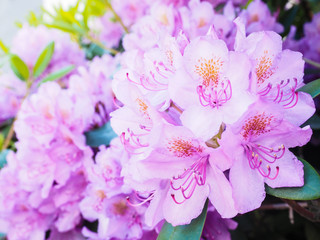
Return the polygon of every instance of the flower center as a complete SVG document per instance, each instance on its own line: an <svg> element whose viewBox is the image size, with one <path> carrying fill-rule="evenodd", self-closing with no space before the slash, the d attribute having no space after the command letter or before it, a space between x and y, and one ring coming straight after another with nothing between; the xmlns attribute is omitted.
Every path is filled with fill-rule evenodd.
<svg viewBox="0 0 320 240"><path fill-rule="evenodd" d="M168 141L167 145L167 149L176 156L179 157L189 157L196 153L199 153L203 151L202 147L198 145L199 146L195 146L192 140L181 139L179 136Z"/></svg>
<svg viewBox="0 0 320 240"><path fill-rule="evenodd" d="M122 199L119 201L114 203L113 206L113 213L117 215L124 216L126 213L128 209L128 207L126 199Z"/></svg>
<svg viewBox="0 0 320 240"><path fill-rule="evenodd" d="M275 70L276 69L272 68L272 60L268 55L268 51L264 51L264 55L257 59L258 63L256 67L257 82L258 86L259 86L264 83L266 79L267 79L273 75Z"/></svg>
<svg viewBox="0 0 320 240"><path fill-rule="evenodd" d="M211 87L211 86L215 88L218 86L220 77L220 72L223 65L223 61L219 58L212 58L208 60L209 59L200 58L198 61L198 65L195 65L195 73L196 73L201 77L202 85L206 87Z"/></svg>
<svg viewBox="0 0 320 240"><path fill-rule="evenodd" d="M274 118L272 115L267 116L265 113L260 113L262 114L258 114L247 119L242 127L242 130L240 134L242 135L245 140L247 140L252 137L254 136L256 137L268 132L271 131L271 126L270 128L271 122Z"/></svg>

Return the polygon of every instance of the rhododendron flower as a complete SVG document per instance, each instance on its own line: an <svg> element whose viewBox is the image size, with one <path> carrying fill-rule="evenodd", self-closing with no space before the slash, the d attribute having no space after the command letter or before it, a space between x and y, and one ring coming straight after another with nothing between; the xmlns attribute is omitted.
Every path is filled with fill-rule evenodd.
<svg viewBox="0 0 320 240"><path fill-rule="evenodd" d="M114 130L119 136L127 151L134 154L143 153L140 148L144 148L149 145L150 137L150 133L153 129L155 125L161 124L162 121L161 116L144 98L141 94L137 87L130 84L126 82L119 82L115 81L114 84L114 88L113 88L116 93L119 92L117 95L118 100L125 104L123 107L111 113L111 125Z"/></svg>
<svg viewBox="0 0 320 240"><path fill-rule="evenodd" d="M309 126L302 128L293 125L284 118L282 108L275 104L260 101L249 107L251 108L233 125L227 125L226 130L222 135L220 143L222 149L230 158L233 163L230 169L229 177L232 187L232 192L236 208L241 214L252 210L258 208L265 197L264 182L273 188L282 187L298 187L303 186L304 182L303 175L303 165L289 150L289 148L305 145L310 139L312 132Z"/></svg>
<svg viewBox="0 0 320 240"><path fill-rule="evenodd" d="M315 109L312 97L309 94L301 92L296 92L297 89L303 86L303 75L304 63L301 53L288 50L282 50L282 41L281 36L274 32L269 31L255 32L246 37L245 38L244 27L241 22L241 19L237 19L238 29L235 50L247 53L253 65L251 78L250 91L264 99L280 104L286 111L286 118L297 125L300 125L313 115ZM304 114L300 114L303 110Z"/></svg>
<svg viewBox="0 0 320 240"><path fill-rule="evenodd" d="M13 73L0 73L0 123L10 118L14 117L17 113L20 107L21 103L22 100L27 91L26 88L26 83L17 78Z"/></svg>
<svg viewBox="0 0 320 240"><path fill-rule="evenodd" d="M85 198L81 201L80 206L81 211L85 218L90 221L99 220L98 231L96 235L85 229L84 230L87 236L99 239L99 238L104 239L113 237L123 239L139 239L142 235L142 231L147 228L144 224L143 215L147 206L142 206L136 207L129 205L126 198L132 191L129 187L124 184L123 179L120 175L120 171L122 167L121 161L125 161L125 159L121 160L121 155L125 158L127 158L127 154L122 150L124 150L119 139L114 139L111 144L111 147L107 149L102 146L96 157L97 162L87 165L90 182L87 188Z"/></svg>
<svg viewBox="0 0 320 240"><path fill-rule="evenodd" d="M237 223L231 219L222 219L218 212L212 207L212 206L208 208L208 210L204 227L201 240L207 239L214 240L231 240L231 236L229 230L233 230L237 228Z"/></svg>
<svg viewBox="0 0 320 240"><path fill-rule="evenodd" d="M180 70L175 76L174 80L170 86L169 91L171 92L172 100L184 109L181 119L183 124L192 130L196 135L201 137L205 140L207 140L217 133L222 122L227 123L231 123L237 120L247 109L249 105L253 102L254 98L247 93L249 86L249 76L251 65L246 55L242 53L233 52L229 52L226 45L222 40L216 39L211 34L204 37L200 37L192 41L185 49L183 59L185 68Z"/></svg>
<svg viewBox="0 0 320 240"><path fill-rule="evenodd" d="M184 127L180 126L174 126L166 124L153 133L153 143L149 146L153 150L147 158L141 159L131 158L126 168L137 174L130 176L143 183L145 189L154 190L154 195L149 206L154 208L153 201L157 202L157 209L161 209L164 218L173 225L180 225L187 224L201 213L204 203L208 197L219 213L224 217L233 217L237 213L234 208L234 203L231 194L231 186L222 171L227 169L230 163L226 157L220 159L220 152L206 146L204 142L196 138L191 131Z"/></svg>
<svg viewBox="0 0 320 240"><path fill-rule="evenodd" d="M247 9L242 11L239 16L245 19L245 24L247 28L247 33L250 33L265 30L271 30L280 33L283 31L283 26L279 23L276 22L277 14L273 15L271 13L267 5L267 4L260 0L254 0L254 1L250 3Z"/></svg>
<svg viewBox="0 0 320 240"><path fill-rule="evenodd" d="M130 51L126 53L123 65L123 69L116 74L115 79L120 82L123 81L129 82L137 86L146 99L148 99L152 105L158 108L162 111L167 109L169 107L171 99L168 90L168 86L177 69L180 68L182 60L181 48L183 48L182 43L179 42L183 35L176 39L167 35L159 45L145 52L143 56L137 51Z"/></svg>

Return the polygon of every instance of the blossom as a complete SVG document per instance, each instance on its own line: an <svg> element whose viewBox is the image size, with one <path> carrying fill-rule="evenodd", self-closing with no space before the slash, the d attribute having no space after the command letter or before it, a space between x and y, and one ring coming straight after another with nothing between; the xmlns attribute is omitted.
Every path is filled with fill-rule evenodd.
<svg viewBox="0 0 320 240"><path fill-rule="evenodd" d="M26 83L20 80L12 73L0 73L0 110L1 108L0 115L0 122L2 122L10 118L13 118L17 113L20 107L22 100L26 93Z"/></svg>
<svg viewBox="0 0 320 240"><path fill-rule="evenodd" d="M296 90L303 86L303 75L304 63L301 53L288 50L282 50L282 41L281 36L274 32L268 31L255 32L246 37L245 36L243 27L240 19L237 19L238 27L238 34L236 38L236 43L235 50L238 51L244 52L248 55L253 66L250 84L250 91L264 99L282 105L285 111L287 119L297 125L300 125L313 115L314 111L314 104L310 95ZM305 114L300 114L302 110Z"/></svg>
<svg viewBox="0 0 320 240"><path fill-rule="evenodd" d="M303 165L289 150L289 148L303 145L309 141L313 130L308 126L301 129L286 120L281 107L274 104L261 101L258 101L248 109L248 110L237 122L232 125L226 125L226 131L222 134L222 138L219 142L222 149L233 163L230 169L229 178L232 188L232 194L235 201L236 208L241 214L252 210L258 208L265 197L264 182L272 188L283 187L298 187L303 186L304 182L303 175Z"/></svg>
<svg viewBox="0 0 320 240"><path fill-rule="evenodd" d="M277 14L273 15L271 13L266 3L265 3L260 0L256 0L252 2L251 2L246 10L244 10L238 15L241 17L245 20L245 24L247 28L247 33L251 33L264 30L270 30L275 32L280 33L283 31L283 26L279 23L276 22Z"/></svg>
<svg viewBox="0 0 320 240"><path fill-rule="evenodd" d="M81 211L84 217L90 221L99 220L98 230L97 234L90 233L87 229L83 230L86 235L99 239L111 238L113 237L121 239L136 239L141 237L144 229L146 229L143 218L143 214L145 210L145 206L131 206L127 201L126 197L132 195L132 190L124 184L123 179L120 175L121 165L121 154L125 159L127 156L123 151L123 147L118 138L112 141L110 148L101 147L99 152L96 157L96 164L88 165L89 169L88 173L89 175L90 183L87 188L85 198L81 201L80 206Z"/></svg>
<svg viewBox="0 0 320 240"><path fill-rule="evenodd" d="M231 240L231 236L229 230L233 230L237 228L237 223L231 219L222 219L218 212L212 207L212 206L208 208L208 210L204 227L202 235L202 239L219 240Z"/></svg>
<svg viewBox="0 0 320 240"><path fill-rule="evenodd" d="M149 147L154 150L147 157L141 158L131 158L129 163L125 167L125 172L131 171L131 181L135 181L143 185L139 188L151 193L150 211L157 211L156 214L162 216L174 226L187 224L201 213L204 203L208 197L219 213L224 217L233 217L236 213L231 195L231 186L222 171L226 170L229 165L228 159L223 157L226 161L219 159L220 152L206 146L204 142L196 138L191 131L184 127L165 124L153 133L153 142ZM152 219L149 219L155 224L158 223ZM155 219L160 216L154 216Z"/></svg>
<svg viewBox="0 0 320 240"><path fill-rule="evenodd" d="M246 55L238 52L228 51L227 47L224 41L217 39L211 35L194 39L185 47L183 58L184 68L180 69L175 76L174 80L168 88L174 102L184 110L181 116L182 123L193 131L196 135L201 137L206 141L217 133L222 122L231 123L235 121L246 111L248 106L254 101L254 97L248 94L249 82L249 74L251 69L251 65Z"/></svg>

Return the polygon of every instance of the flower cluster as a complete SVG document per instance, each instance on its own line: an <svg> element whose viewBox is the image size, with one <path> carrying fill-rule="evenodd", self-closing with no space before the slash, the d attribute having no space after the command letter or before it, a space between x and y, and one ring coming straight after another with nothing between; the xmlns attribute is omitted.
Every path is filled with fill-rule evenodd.
<svg viewBox="0 0 320 240"><path fill-rule="evenodd" d="M156 239L165 221L174 226L188 224L200 215L207 200L209 205L201 239L231 240L229 230L236 229L237 223L230 218L259 208L265 197L265 184L273 188L286 187L299 187L304 185L304 166L289 149L304 145L311 139L312 131L309 126L299 127L315 113L313 98L308 94L297 90L303 86L304 64L301 53L283 48L280 33L284 30L262 0L255 0L245 9L239 7L244 1L203 1L197 0L163 1L111 0L104 16L90 18L88 35L81 36L82 46L93 40L108 49L123 47L124 53L105 54L90 61L85 59L85 51L65 33L42 26L33 27L25 24L14 39L11 51L21 57L31 72L41 52L51 41L55 41L55 49L50 62L43 73L37 78L22 82L11 72L0 75L0 124L13 117L16 140L7 156L7 164L0 172L0 232L6 233L9 240L46 239L90 240L117 239ZM110 125L117 136L111 141L104 136L98 146L90 144L87 135ZM55 82L41 82L44 77L71 64L76 68ZM223 9L216 11L215 7L222 4Z"/></svg>

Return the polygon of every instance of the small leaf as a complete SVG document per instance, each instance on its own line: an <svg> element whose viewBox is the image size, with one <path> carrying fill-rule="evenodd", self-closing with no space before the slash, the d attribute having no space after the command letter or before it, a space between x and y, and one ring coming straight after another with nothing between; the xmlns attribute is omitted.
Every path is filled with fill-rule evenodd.
<svg viewBox="0 0 320 240"><path fill-rule="evenodd" d="M300 91L308 93L314 98L320 94L320 79L316 79L318 80L315 80L309 83L298 89L298 91Z"/></svg>
<svg viewBox="0 0 320 240"><path fill-rule="evenodd" d="M9 58L11 68L17 77L22 80L26 81L29 77L29 70L25 62L18 56L14 54L13 54L11 55L10 56L10 60Z"/></svg>
<svg viewBox="0 0 320 240"><path fill-rule="evenodd" d="M320 198L320 177L316 170L306 161L300 158L299 159L304 165L304 185L303 187L299 187L277 188L272 188L266 185L266 192L271 195L281 198L295 200L311 200Z"/></svg>
<svg viewBox="0 0 320 240"><path fill-rule="evenodd" d="M33 76L36 77L40 76L47 67L51 60L54 50L54 42L50 42L41 53L38 58L34 67L33 72Z"/></svg>
<svg viewBox="0 0 320 240"><path fill-rule="evenodd" d="M7 46L0 40L0 47L2 51L6 54L10 53L9 52L9 50Z"/></svg>
<svg viewBox="0 0 320 240"><path fill-rule="evenodd" d="M43 83L56 80L61 78L65 76L71 72L75 67L74 65L70 65L70 66L65 67L55 72L50 74L44 78L42 80L38 85L38 86L42 84Z"/></svg>
<svg viewBox="0 0 320 240"><path fill-rule="evenodd" d="M6 158L8 154L10 151L6 149L6 150L1 151L0 154L0 168L3 168L7 163Z"/></svg>
<svg viewBox="0 0 320 240"><path fill-rule="evenodd" d="M109 145L111 140L117 136L115 132L113 130L110 124L110 122L109 122L97 129L95 129L85 133L86 139L86 144L89 146L94 147L98 147L101 145Z"/></svg>
<svg viewBox="0 0 320 240"><path fill-rule="evenodd" d="M201 238L202 233L207 214L208 200L207 200L202 211L201 215L197 218L192 220L190 224L186 225L178 226L174 227L169 223L165 222L157 239L158 240L169 240L167 239L174 240L197 240Z"/></svg>

